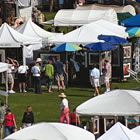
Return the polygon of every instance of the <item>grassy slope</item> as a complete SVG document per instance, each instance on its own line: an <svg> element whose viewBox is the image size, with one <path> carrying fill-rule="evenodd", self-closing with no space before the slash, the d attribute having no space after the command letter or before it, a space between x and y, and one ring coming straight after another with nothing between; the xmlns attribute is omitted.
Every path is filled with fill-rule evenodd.
<svg viewBox="0 0 140 140"><path fill-rule="evenodd" d="M31 93L32 89L30 89L30 92L23 94L25 93L22 93L10 94L8 99L9 101L9 105L16 117L16 120L18 127L21 125L22 117L27 105L31 105L33 108L33 110L35 118L35 122L39 122L46 121L50 122L59 121L60 109L60 102L61 102L58 96L59 93L55 90L57 89L52 90L55 92L51 93L47 93L46 89L43 89L43 93L42 95L38 95L32 92ZM93 93L93 89L91 88L79 88L71 87L73 88L68 88L65 92L67 96L69 101L70 110L71 112L73 108L85 101L91 98L92 98ZM111 87L113 90L116 86L120 88L121 89L129 89L138 87L140 85L134 80L129 80L128 82L120 83L113 83L112 82ZM105 89L106 88L102 87L100 89L100 93L103 93ZM1 96L0 95L0 100L1 100L5 97Z"/></svg>

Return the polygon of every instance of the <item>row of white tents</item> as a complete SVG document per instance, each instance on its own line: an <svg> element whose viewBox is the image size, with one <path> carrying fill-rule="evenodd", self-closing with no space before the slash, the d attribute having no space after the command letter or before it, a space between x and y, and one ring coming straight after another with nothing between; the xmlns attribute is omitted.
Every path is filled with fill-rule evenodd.
<svg viewBox="0 0 140 140"><path fill-rule="evenodd" d="M44 44L48 44L49 39L52 39L58 36L62 35L62 33L56 33L48 32L44 30L32 22L30 18L29 20L18 28L17 31L15 30L7 24L5 22L0 28L0 48L16 48L23 47L23 62L25 62L25 58L32 57L33 57L33 50L37 50L43 47L43 45ZM41 43L43 42L43 44Z"/></svg>
<svg viewBox="0 0 140 140"><path fill-rule="evenodd" d="M20 130L12 134L5 138L7 140L34 140L57 140L95 140L95 136L91 133L86 130L83 129L78 127L66 124L58 123L50 123L42 122ZM140 136L139 134L140 128L138 127L135 128L131 130L126 127L120 123L118 121L116 124L112 126L109 130L97 139L98 140L140 140Z"/></svg>
<svg viewBox="0 0 140 140"><path fill-rule="evenodd" d="M54 33L46 31L38 26L29 19L29 20L15 30L11 27L5 23L0 27L0 48L17 48L23 46L24 50L23 48L24 63L25 62L25 58L32 58L33 56L33 50L36 50L42 48L43 44L47 45L52 44L58 44L67 42L71 43L82 44L86 44L95 42L99 42L98 37L98 35L104 34L105 35L115 35L117 36L126 38L128 35L125 31L125 27L120 26L109 22L104 20L100 20L89 24L87 24L75 30L64 35L61 33Z"/></svg>

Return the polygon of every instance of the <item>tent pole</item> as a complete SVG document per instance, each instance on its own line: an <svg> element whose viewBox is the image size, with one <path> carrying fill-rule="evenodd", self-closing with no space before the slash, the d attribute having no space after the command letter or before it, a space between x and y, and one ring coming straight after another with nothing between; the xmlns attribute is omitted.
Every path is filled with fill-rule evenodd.
<svg viewBox="0 0 140 140"><path fill-rule="evenodd" d="M8 92L8 71L6 71L6 76L5 74L6 78L6 92Z"/></svg>
<svg viewBox="0 0 140 140"><path fill-rule="evenodd" d="M67 71L66 78L66 88L68 88L68 55L66 51L66 73Z"/></svg>
<svg viewBox="0 0 140 140"><path fill-rule="evenodd" d="M26 61L25 54L25 48L24 44L22 48L23 54L23 65L26 65Z"/></svg>
<svg viewBox="0 0 140 140"><path fill-rule="evenodd" d="M6 96L6 105L8 105L8 96Z"/></svg>

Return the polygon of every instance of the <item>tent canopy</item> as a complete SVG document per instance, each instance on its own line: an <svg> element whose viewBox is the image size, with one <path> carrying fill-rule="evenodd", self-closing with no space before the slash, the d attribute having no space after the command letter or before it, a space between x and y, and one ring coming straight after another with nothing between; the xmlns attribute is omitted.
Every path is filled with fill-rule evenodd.
<svg viewBox="0 0 140 140"><path fill-rule="evenodd" d="M54 26L81 26L95 21L100 20L102 19L110 22L116 24L118 24L117 16L116 12L112 9L102 10L72 10L66 9L68 10L64 9L66 10L59 10L56 15L54 19Z"/></svg>
<svg viewBox="0 0 140 140"><path fill-rule="evenodd" d="M129 18L120 22L120 24L126 27L140 27L140 14L137 14L137 15Z"/></svg>
<svg viewBox="0 0 140 140"><path fill-rule="evenodd" d="M5 138L5 139L9 139L26 140L59 140L95 140L95 136L91 133L83 129L76 126L68 125L69 124L57 123L50 123L42 122L20 130L12 134Z"/></svg>
<svg viewBox="0 0 140 140"><path fill-rule="evenodd" d="M100 10L105 9L103 10L107 9L111 9L110 8L115 10L116 13L124 13L128 12L134 16L136 15L136 13L135 9L132 5L118 6L114 5L110 5L96 4L91 4L84 6L80 6L75 9L78 9L83 10L81 9L86 10L86 9L90 10L88 9L92 10L96 10L96 9Z"/></svg>
<svg viewBox="0 0 140 140"><path fill-rule="evenodd" d="M3 72L8 71L8 64L6 63L0 62L0 72Z"/></svg>
<svg viewBox="0 0 140 140"><path fill-rule="evenodd" d="M24 35L25 35L36 38L41 38L45 44L47 42L48 44L49 39L56 39L54 38L63 34L61 33L57 33L49 32L39 27L39 26L32 22L31 18L28 20L23 24L16 29L16 30Z"/></svg>
<svg viewBox="0 0 140 140"><path fill-rule="evenodd" d="M140 125L132 129L132 131L140 135Z"/></svg>
<svg viewBox="0 0 140 140"><path fill-rule="evenodd" d="M99 42L98 37L98 35L104 34L105 35L113 35L125 38L129 35L125 32L125 29L127 28L111 23L104 20L100 20L95 22L94 22L83 26L66 34L61 37L55 39L51 41L52 43L57 44L66 43L64 42L79 44L83 44L83 45L95 42Z"/></svg>
<svg viewBox="0 0 140 140"><path fill-rule="evenodd" d="M21 47L21 45L29 45L38 44L38 45L43 41L39 38L34 38L23 35L20 33L16 31L6 23L4 23L0 29L0 48L4 48L13 47L11 48L17 47Z"/></svg>
<svg viewBox="0 0 140 140"><path fill-rule="evenodd" d="M131 116L140 115L140 91L128 90L113 90L107 93L93 98L89 100L88 100L80 105L76 108L76 113L79 115L92 116L96 115L101 116ZM95 106L97 107L94 107Z"/></svg>
<svg viewBox="0 0 140 140"><path fill-rule="evenodd" d="M137 134L126 127L120 123L119 122L117 123L110 128L107 132L97 139L98 140L138 140L140 139L140 135Z"/></svg>

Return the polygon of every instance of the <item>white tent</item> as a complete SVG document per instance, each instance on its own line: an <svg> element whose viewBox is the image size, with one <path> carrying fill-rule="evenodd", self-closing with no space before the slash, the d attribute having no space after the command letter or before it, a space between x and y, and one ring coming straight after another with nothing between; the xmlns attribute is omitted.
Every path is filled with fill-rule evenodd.
<svg viewBox="0 0 140 140"><path fill-rule="evenodd" d="M138 126L134 128L133 127L132 131L140 135L140 126Z"/></svg>
<svg viewBox="0 0 140 140"><path fill-rule="evenodd" d="M66 9L64 10L59 10L56 14L54 20L54 26L81 26L95 21L100 20L102 19L110 22L116 24L118 24L117 16L115 10L111 9L103 10L78 10Z"/></svg>
<svg viewBox="0 0 140 140"><path fill-rule="evenodd" d="M14 133L5 138L6 139L10 139L15 140L13 139L20 140L53 140L95 140L95 136L91 133L88 131L83 129L76 126L68 125L69 124L57 123L47 123L43 122L41 123L40 123L33 125L30 127L25 128Z"/></svg>
<svg viewBox="0 0 140 140"><path fill-rule="evenodd" d="M8 64L6 63L0 62L0 73L3 72L8 71Z"/></svg>
<svg viewBox="0 0 140 140"><path fill-rule="evenodd" d="M95 116L93 115L104 116L133 116L140 115L140 91L128 90L113 90L105 94L103 94L101 95L88 100L80 105L76 108L76 112L78 115Z"/></svg>
<svg viewBox="0 0 140 140"><path fill-rule="evenodd" d="M34 50L40 49L42 46L42 39L38 38L35 38L23 35L15 30L7 24L5 23L1 26L0 31L0 48L18 48L22 46L24 47L24 48L23 53L23 58L24 58L23 62L25 62L25 58L26 56L25 52L32 52ZM24 46L29 46L27 47Z"/></svg>
<svg viewBox="0 0 140 140"><path fill-rule="evenodd" d="M39 26L32 22L31 18L28 20L23 24L16 29L16 31L17 31L23 34L24 35L25 35L36 38L41 38L45 44L49 43L49 40L54 39L59 36L64 34L60 33L57 33L49 32L39 27Z"/></svg>
<svg viewBox="0 0 140 140"><path fill-rule="evenodd" d="M80 6L75 9L85 10L89 9L87 10L91 9L89 10L96 10L96 9L100 10L105 9L103 10L107 9L111 9L110 8L115 10L116 13L123 13L128 12L134 16L136 15L136 13L135 9L132 5L118 6L114 5L110 5L96 4L89 4L91 5L81 6Z"/></svg>
<svg viewBox="0 0 140 140"><path fill-rule="evenodd" d="M52 43L57 44L68 42L70 43L83 44L83 45L95 42L99 42L98 37L98 35L102 35L100 34L107 35L115 35L117 36L126 38L128 35L125 31L126 28L112 23L108 22L104 20L101 20L94 22L83 26L66 34L61 37L57 38L56 39L51 41Z"/></svg>
<svg viewBox="0 0 140 140"><path fill-rule="evenodd" d="M8 73L8 64L6 63L0 62L0 73L5 72L7 72L4 74L6 74L5 78L6 90L7 92L8 90L8 75L7 77ZM6 104L8 104L8 93L2 90L0 90L0 95L6 96Z"/></svg>
<svg viewBox="0 0 140 140"><path fill-rule="evenodd" d="M120 123L119 122L117 123L108 130L107 132L97 139L98 140L140 140L140 135L137 134Z"/></svg>
<svg viewBox="0 0 140 140"><path fill-rule="evenodd" d="M8 24L4 23L0 29L0 48L6 48L7 46L7 48L11 47L9 48L14 47L14 48L17 47L21 47L21 45L30 45L30 44L34 45L36 44L37 49L43 46L41 45L42 41L40 38L34 38L27 36L23 35L20 33L16 31L11 27Z"/></svg>

